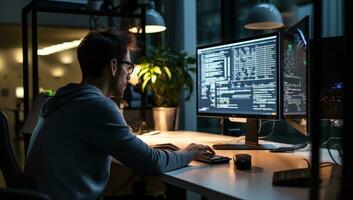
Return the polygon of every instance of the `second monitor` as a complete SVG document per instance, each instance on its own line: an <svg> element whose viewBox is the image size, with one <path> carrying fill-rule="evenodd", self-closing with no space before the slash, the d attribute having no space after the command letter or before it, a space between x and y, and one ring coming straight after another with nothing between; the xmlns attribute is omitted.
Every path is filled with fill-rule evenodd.
<svg viewBox="0 0 353 200"><path fill-rule="evenodd" d="M221 144L212 146L216 149L272 149L276 147L270 144L258 144L258 118L277 119L280 117L280 74L279 33L273 33L245 39L233 42L201 47L197 48L197 68L198 72L197 79L197 112L199 116L234 117L242 117L247 118L246 139L245 144Z"/></svg>

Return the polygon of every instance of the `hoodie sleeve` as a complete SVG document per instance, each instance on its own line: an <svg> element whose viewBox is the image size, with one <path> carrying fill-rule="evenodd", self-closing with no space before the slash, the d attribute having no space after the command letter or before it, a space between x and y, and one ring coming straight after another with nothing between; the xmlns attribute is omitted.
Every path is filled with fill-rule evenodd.
<svg viewBox="0 0 353 200"><path fill-rule="evenodd" d="M164 172L184 167L194 158L191 152L179 151L174 152L155 149L150 147L145 143L134 135L125 121L122 114L119 110L115 103L109 100L105 100L104 102L96 103L91 110L94 117L92 117L88 124L89 129L88 133L85 137L86 141L90 144L113 156L114 157L126 166L139 173L142 174L158 175Z"/></svg>

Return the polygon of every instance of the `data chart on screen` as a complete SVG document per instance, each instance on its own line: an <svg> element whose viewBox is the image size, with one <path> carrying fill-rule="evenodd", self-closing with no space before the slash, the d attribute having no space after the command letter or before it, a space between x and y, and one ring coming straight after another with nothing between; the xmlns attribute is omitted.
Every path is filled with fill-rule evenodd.
<svg viewBox="0 0 353 200"><path fill-rule="evenodd" d="M273 116L278 114L278 75L279 71L278 62L278 35L270 35L272 36L261 37L237 42L206 47L197 49L198 87L198 113L210 114L247 115Z"/></svg>

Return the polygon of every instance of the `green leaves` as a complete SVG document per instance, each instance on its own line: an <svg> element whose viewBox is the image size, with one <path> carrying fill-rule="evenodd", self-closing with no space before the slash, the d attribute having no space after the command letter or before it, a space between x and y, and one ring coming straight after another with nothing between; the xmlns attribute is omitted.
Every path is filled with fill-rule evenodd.
<svg viewBox="0 0 353 200"><path fill-rule="evenodd" d="M162 73L160 69L161 68L157 66L152 69L152 70L154 73L161 74Z"/></svg>
<svg viewBox="0 0 353 200"><path fill-rule="evenodd" d="M144 92L146 88L150 88L154 94L154 98L156 106L178 106L181 93L183 89L187 89L188 93L186 99L189 99L193 90L193 80L191 74L195 72L195 66L190 66L196 63L196 59L192 57L188 57L186 52L170 49L150 49L147 55L139 60L140 65L141 69L137 75L142 79L142 89Z"/></svg>
<svg viewBox="0 0 353 200"><path fill-rule="evenodd" d="M144 90L151 78L152 77L147 77L149 78L143 79L142 87L142 91L144 91Z"/></svg>
<svg viewBox="0 0 353 200"><path fill-rule="evenodd" d="M173 78L172 77L172 75L168 67L167 66L163 66L165 67L163 68L169 79Z"/></svg>
<svg viewBox="0 0 353 200"><path fill-rule="evenodd" d="M196 59L192 57L187 57L186 62L189 64L195 64L196 63Z"/></svg>

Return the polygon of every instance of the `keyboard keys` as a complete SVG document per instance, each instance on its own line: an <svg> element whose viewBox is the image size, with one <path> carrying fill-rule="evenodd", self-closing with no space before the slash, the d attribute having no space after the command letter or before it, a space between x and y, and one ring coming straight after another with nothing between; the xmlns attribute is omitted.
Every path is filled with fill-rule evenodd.
<svg viewBox="0 0 353 200"><path fill-rule="evenodd" d="M214 164L229 163L230 158L228 157L223 156L219 155L215 155L210 153L207 153L203 155L197 159L195 160L197 161L209 164Z"/></svg>
<svg viewBox="0 0 353 200"><path fill-rule="evenodd" d="M309 186L310 176L310 169L308 168L297 168L299 169L295 169L283 170L274 172L272 181L273 185L280 186L284 186L303 187L307 187Z"/></svg>

